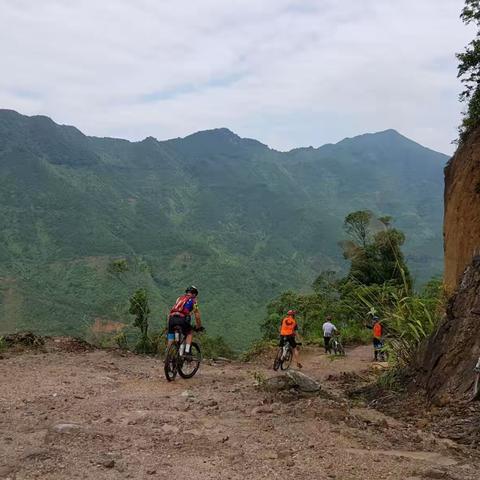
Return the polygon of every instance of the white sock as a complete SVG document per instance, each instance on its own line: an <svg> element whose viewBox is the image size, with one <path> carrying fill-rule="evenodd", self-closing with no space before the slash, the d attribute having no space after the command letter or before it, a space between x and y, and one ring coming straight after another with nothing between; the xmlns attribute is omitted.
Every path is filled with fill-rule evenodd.
<svg viewBox="0 0 480 480"><path fill-rule="evenodd" d="M185 352L188 354L190 351L190 344L186 344L185 348Z"/></svg>
<svg viewBox="0 0 480 480"><path fill-rule="evenodd" d="M185 349L185 345L183 344L181 344L180 347L179 351L180 355L183 355Z"/></svg>

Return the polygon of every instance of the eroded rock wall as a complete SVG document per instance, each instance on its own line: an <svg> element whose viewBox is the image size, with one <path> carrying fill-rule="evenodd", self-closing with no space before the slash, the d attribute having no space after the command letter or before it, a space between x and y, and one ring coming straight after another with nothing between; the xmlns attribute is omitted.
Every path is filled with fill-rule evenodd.
<svg viewBox="0 0 480 480"><path fill-rule="evenodd" d="M445 207L444 230L445 252L445 284L448 294L454 292L466 267L470 264L474 255L480 254L480 128L469 136L470 137L450 161L445 170Z"/></svg>
<svg viewBox="0 0 480 480"><path fill-rule="evenodd" d="M442 403L470 395L475 377L473 369L480 354L480 130L478 128L458 150L445 169L445 208L444 229L445 251L445 282L446 292L450 297L446 311L438 330L429 340L420 358L420 375L417 377L431 399Z"/></svg>
<svg viewBox="0 0 480 480"><path fill-rule="evenodd" d="M437 332L429 339L421 365L421 381L428 394L433 401L448 402L454 398L467 397L473 392L474 373L473 369L480 354L480 256L476 256L464 272L457 290L448 303L446 314Z"/></svg>

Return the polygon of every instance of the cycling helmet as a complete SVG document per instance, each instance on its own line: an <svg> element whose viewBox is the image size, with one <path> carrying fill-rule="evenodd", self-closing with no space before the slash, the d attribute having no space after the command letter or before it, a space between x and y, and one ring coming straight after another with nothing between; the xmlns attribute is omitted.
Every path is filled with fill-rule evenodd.
<svg viewBox="0 0 480 480"><path fill-rule="evenodd" d="M189 286L186 290L187 295L189 293L194 295L198 295L198 289L194 286Z"/></svg>
<svg viewBox="0 0 480 480"><path fill-rule="evenodd" d="M289 310L287 313L287 315L294 316L298 313L297 312L296 310Z"/></svg>
<svg viewBox="0 0 480 480"><path fill-rule="evenodd" d="M330 315L329 314L326 318L327 321L331 321L332 320L332 316Z"/></svg>
<svg viewBox="0 0 480 480"><path fill-rule="evenodd" d="M379 317L377 316L373 316L372 320L374 321L378 321L379 319Z"/></svg>

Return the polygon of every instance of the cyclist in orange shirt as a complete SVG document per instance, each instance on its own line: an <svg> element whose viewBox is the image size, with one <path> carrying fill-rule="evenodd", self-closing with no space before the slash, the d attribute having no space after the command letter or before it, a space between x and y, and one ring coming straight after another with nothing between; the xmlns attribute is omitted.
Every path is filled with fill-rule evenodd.
<svg viewBox="0 0 480 480"><path fill-rule="evenodd" d="M377 361L380 353L381 353L384 346L383 339L383 327L378 316L373 316L373 323L370 325L366 324L367 328L371 329L373 334L374 361Z"/></svg>
<svg viewBox="0 0 480 480"><path fill-rule="evenodd" d="M280 345L282 348L287 341L292 348L294 359L299 369L303 367L299 360L299 351L296 340L296 333L298 329L298 325L295 318L297 312L294 310L289 310L286 317L282 321L280 329Z"/></svg>

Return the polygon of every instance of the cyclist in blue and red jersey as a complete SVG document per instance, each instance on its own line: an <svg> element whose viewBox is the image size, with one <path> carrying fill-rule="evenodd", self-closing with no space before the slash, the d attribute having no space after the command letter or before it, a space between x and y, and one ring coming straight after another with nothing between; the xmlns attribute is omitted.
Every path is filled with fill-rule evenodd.
<svg viewBox="0 0 480 480"><path fill-rule="evenodd" d="M186 289L185 295L180 296L176 301L170 312L168 322L168 333L167 337L169 346L174 341L175 337L175 327L180 327L183 334L186 338L185 354L189 356L193 335L193 328L191 324L191 317L193 312L195 320L195 326L196 330L200 330L202 327L200 313L197 302L198 290L195 286L191 286Z"/></svg>

